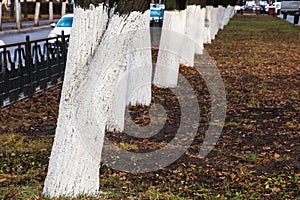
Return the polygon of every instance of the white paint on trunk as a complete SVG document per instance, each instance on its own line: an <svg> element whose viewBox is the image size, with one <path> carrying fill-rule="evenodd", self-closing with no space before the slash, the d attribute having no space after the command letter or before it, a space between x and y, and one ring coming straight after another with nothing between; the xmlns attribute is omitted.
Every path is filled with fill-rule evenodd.
<svg viewBox="0 0 300 200"><path fill-rule="evenodd" d="M145 105L149 105L151 102L151 91L152 69L151 44L151 37L149 27L150 11L146 11L143 15L143 19L138 21L141 21L140 27L141 31L140 31L132 37L132 42L131 47L129 52L128 75L127 100L127 105L136 105L140 104Z"/></svg>
<svg viewBox="0 0 300 200"><path fill-rule="evenodd" d="M151 103L151 87L152 67L151 46L151 42L149 26L149 21L150 11L147 11L143 14L137 12L133 12L127 17L119 17L116 14L110 21L110 27L112 30L109 29L105 32L109 32L108 36L112 35L114 37L109 40L111 46L116 44L115 49L111 51L113 56L108 60L113 61L108 67L119 71L121 65L124 70L124 73L120 73L120 77L113 81L111 88L115 88L112 94L111 101L104 110L109 110L109 118L107 124L107 130L114 131L114 130L121 131L124 129L124 118L126 105L135 105L139 104L148 105ZM105 47L106 49L113 48L111 47Z"/></svg>
<svg viewBox="0 0 300 200"><path fill-rule="evenodd" d="M211 23L210 36L211 40L214 40L219 28L218 15L218 8L214 8L216 7L212 8L211 13Z"/></svg>
<svg viewBox="0 0 300 200"><path fill-rule="evenodd" d="M219 29L223 30L221 29L223 29L225 24L224 25L225 13L225 7L221 6L219 6L219 10L218 14L219 18L218 17L219 25Z"/></svg>
<svg viewBox="0 0 300 200"><path fill-rule="evenodd" d="M129 60L128 52L132 52L142 46L139 46L140 41L134 37L140 28L146 25L146 15L149 16L149 12L144 14L137 12L133 12L128 16L123 16L115 15L108 19L107 10L101 5L93 10L84 10L79 8L75 8L74 24L71 32L70 45L68 55L67 66L60 104L58 121L55 138L50 158L48 171L43 192L45 196L50 197L69 196L73 197L82 194L94 195L99 191L99 170L105 131L106 128L123 130L124 116L126 101L128 74L129 64L138 64ZM135 53L131 54L131 59L135 59L145 63L151 60L151 50L149 47L147 51L141 55ZM144 83L145 80L140 80L132 79L133 90L140 83ZM141 76L151 80L151 74L138 71L136 74L142 73ZM137 67L133 65L132 68Z"/></svg>
<svg viewBox="0 0 300 200"><path fill-rule="evenodd" d="M179 67L182 50L181 44L184 42L183 37L185 29L186 17L186 10L182 11L165 11L164 16L164 21L162 29L161 37L158 55L154 76L153 83L161 87L176 87L177 85ZM169 51L172 50L172 52Z"/></svg>
<svg viewBox="0 0 300 200"><path fill-rule="evenodd" d="M53 2L51 1L49 1L49 22L52 23L53 23L54 19L53 21Z"/></svg>
<svg viewBox="0 0 300 200"><path fill-rule="evenodd" d="M182 46L183 47L181 55L182 56L181 61L182 64L193 67L194 65L195 46L196 34L196 27L198 22L196 20L196 10L197 6L195 5L188 5L186 11L186 17L185 32L184 32L186 39L183 43Z"/></svg>
<svg viewBox="0 0 300 200"><path fill-rule="evenodd" d="M204 39L206 35L205 34L205 12L206 12L205 8L201 8L201 6L197 6L196 11L195 17L196 23L195 27L196 31L195 36L195 53L198 54L203 54L204 46Z"/></svg>
<svg viewBox="0 0 300 200"><path fill-rule="evenodd" d="M0 30L2 30L2 0L0 3Z"/></svg>
<svg viewBox="0 0 300 200"><path fill-rule="evenodd" d="M64 16L66 13L66 2L62 2L61 16Z"/></svg>
<svg viewBox="0 0 300 200"><path fill-rule="evenodd" d="M15 0L16 17L16 23L17 29L21 29L22 28L21 25L21 6L19 1L17 0Z"/></svg>
<svg viewBox="0 0 300 200"><path fill-rule="evenodd" d="M212 11L213 7L211 6L206 6L205 19L205 33L206 31L205 35L206 35L204 39L204 43L211 43L211 35L212 23L212 19L211 14L212 16Z"/></svg>
<svg viewBox="0 0 300 200"><path fill-rule="evenodd" d="M90 123L93 129L98 129L99 133L104 133L105 122L102 122L102 126L93 122L98 119L92 113L83 111L81 106L93 106L87 105L90 101L89 96L85 96L85 91L83 91L81 85L88 79L87 75L90 69L86 65L95 51L95 48L105 30L107 19L107 12L101 6L95 9L85 11L79 8L75 10L74 22L73 27L71 32L70 45L68 53L68 59L65 73L65 77L60 104L58 121L55 138L50 158L48 171L43 192L45 196L51 197L66 196L75 196L79 194L96 194L99 188L99 168L101 151L101 147L103 140L103 134L97 134L96 131L94 135L84 131L84 126L80 127L81 123L77 123L83 118L83 122L87 123L86 126ZM97 158L88 151L86 144L83 143L82 137L86 132L85 141L88 141L90 145L99 147Z"/></svg>
<svg viewBox="0 0 300 200"><path fill-rule="evenodd" d="M40 9L40 2L36 2L35 11L34 22L34 26L38 26L39 25L39 21Z"/></svg>
<svg viewBox="0 0 300 200"><path fill-rule="evenodd" d="M230 19L234 16L234 7L232 6L228 6L225 10L223 21L224 26L225 26L229 23Z"/></svg>

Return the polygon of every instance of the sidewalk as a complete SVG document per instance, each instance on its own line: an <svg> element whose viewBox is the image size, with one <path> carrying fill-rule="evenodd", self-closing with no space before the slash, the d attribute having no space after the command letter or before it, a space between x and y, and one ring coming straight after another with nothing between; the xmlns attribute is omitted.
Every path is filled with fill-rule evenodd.
<svg viewBox="0 0 300 200"><path fill-rule="evenodd" d="M290 23L294 24L294 17L295 16L289 15L287 15L287 17L286 21L290 22ZM282 19L283 19L283 15L281 14L276 17L278 17ZM299 24L295 24L296 25L300 26L300 19L298 23Z"/></svg>
<svg viewBox="0 0 300 200"><path fill-rule="evenodd" d="M49 28L51 23L50 22L49 20L39 20L39 26L34 26L34 21L22 21L22 29L18 30L16 26L16 22L6 22L2 23L2 30L0 31L0 35L15 33L21 32L25 32L33 30L36 30L44 28ZM54 19L54 23L57 23L59 19Z"/></svg>

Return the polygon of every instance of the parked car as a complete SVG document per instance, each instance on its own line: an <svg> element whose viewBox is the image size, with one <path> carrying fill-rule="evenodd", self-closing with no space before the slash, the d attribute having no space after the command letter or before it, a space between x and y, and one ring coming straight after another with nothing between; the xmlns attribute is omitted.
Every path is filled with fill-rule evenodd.
<svg viewBox="0 0 300 200"><path fill-rule="evenodd" d="M53 23L52 22L51 27L54 27L53 28L48 35L48 38L55 38L62 35L62 31L64 31L64 35L70 35L73 22L74 14L65 14L57 23ZM54 48L59 46L61 41L61 38L59 38L57 39L49 40L50 48L50 49L54 49Z"/></svg>
<svg viewBox="0 0 300 200"><path fill-rule="evenodd" d="M265 13L265 10L263 6L259 5L245 5L240 8L244 10L244 12L249 12L247 13L251 12L254 13L258 10L259 10L261 14Z"/></svg>
<svg viewBox="0 0 300 200"><path fill-rule="evenodd" d="M4 44L6 43L2 40L0 40L0 46L6 45ZM1 49L0 47L0 54L3 50L2 47Z"/></svg>
<svg viewBox="0 0 300 200"><path fill-rule="evenodd" d="M150 23L151 25L158 24L161 26L162 24L163 18L165 7L165 5L163 4L150 4Z"/></svg>
<svg viewBox="0 0 300 200"><path fill-rule="evenodd" d="M266 12L268 13L269 12L269 8L275 8L275 12L278 16L280 14L281 8L281 2L276 2L270 5L267 5L265 8Z"/></svg>
<svg viewBox="0 0 300 200"><path fill-rule="evenodd" d="M5 45L4 41L2 40L0 40L0 46Z"/></svg>

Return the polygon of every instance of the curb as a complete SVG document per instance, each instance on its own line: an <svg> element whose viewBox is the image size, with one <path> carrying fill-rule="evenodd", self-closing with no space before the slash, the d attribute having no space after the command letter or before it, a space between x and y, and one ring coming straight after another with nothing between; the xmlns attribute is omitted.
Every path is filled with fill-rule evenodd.
<svg viewBox="0 0 300 200"><path fill-rule="evenodd" d="M50 28L51 27L50 24L48 25L43 25L36 27L27 27L19 30L15 29L9 30L4 30L0 31L0 36L3 35L18 33L23 33L32 31L36 31L42 29Z"/></svg>

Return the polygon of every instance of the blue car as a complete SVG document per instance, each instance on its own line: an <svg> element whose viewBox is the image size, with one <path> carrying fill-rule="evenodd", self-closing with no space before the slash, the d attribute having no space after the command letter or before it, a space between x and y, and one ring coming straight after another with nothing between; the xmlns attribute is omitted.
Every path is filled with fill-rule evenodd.
<svg viewBox="0 0 300 200"><path fill-rule="evenodd" d="M165 5L163 4L150 4L150 21L153 22L159 22L163 20L164 11L165 9Z"/></svg>

